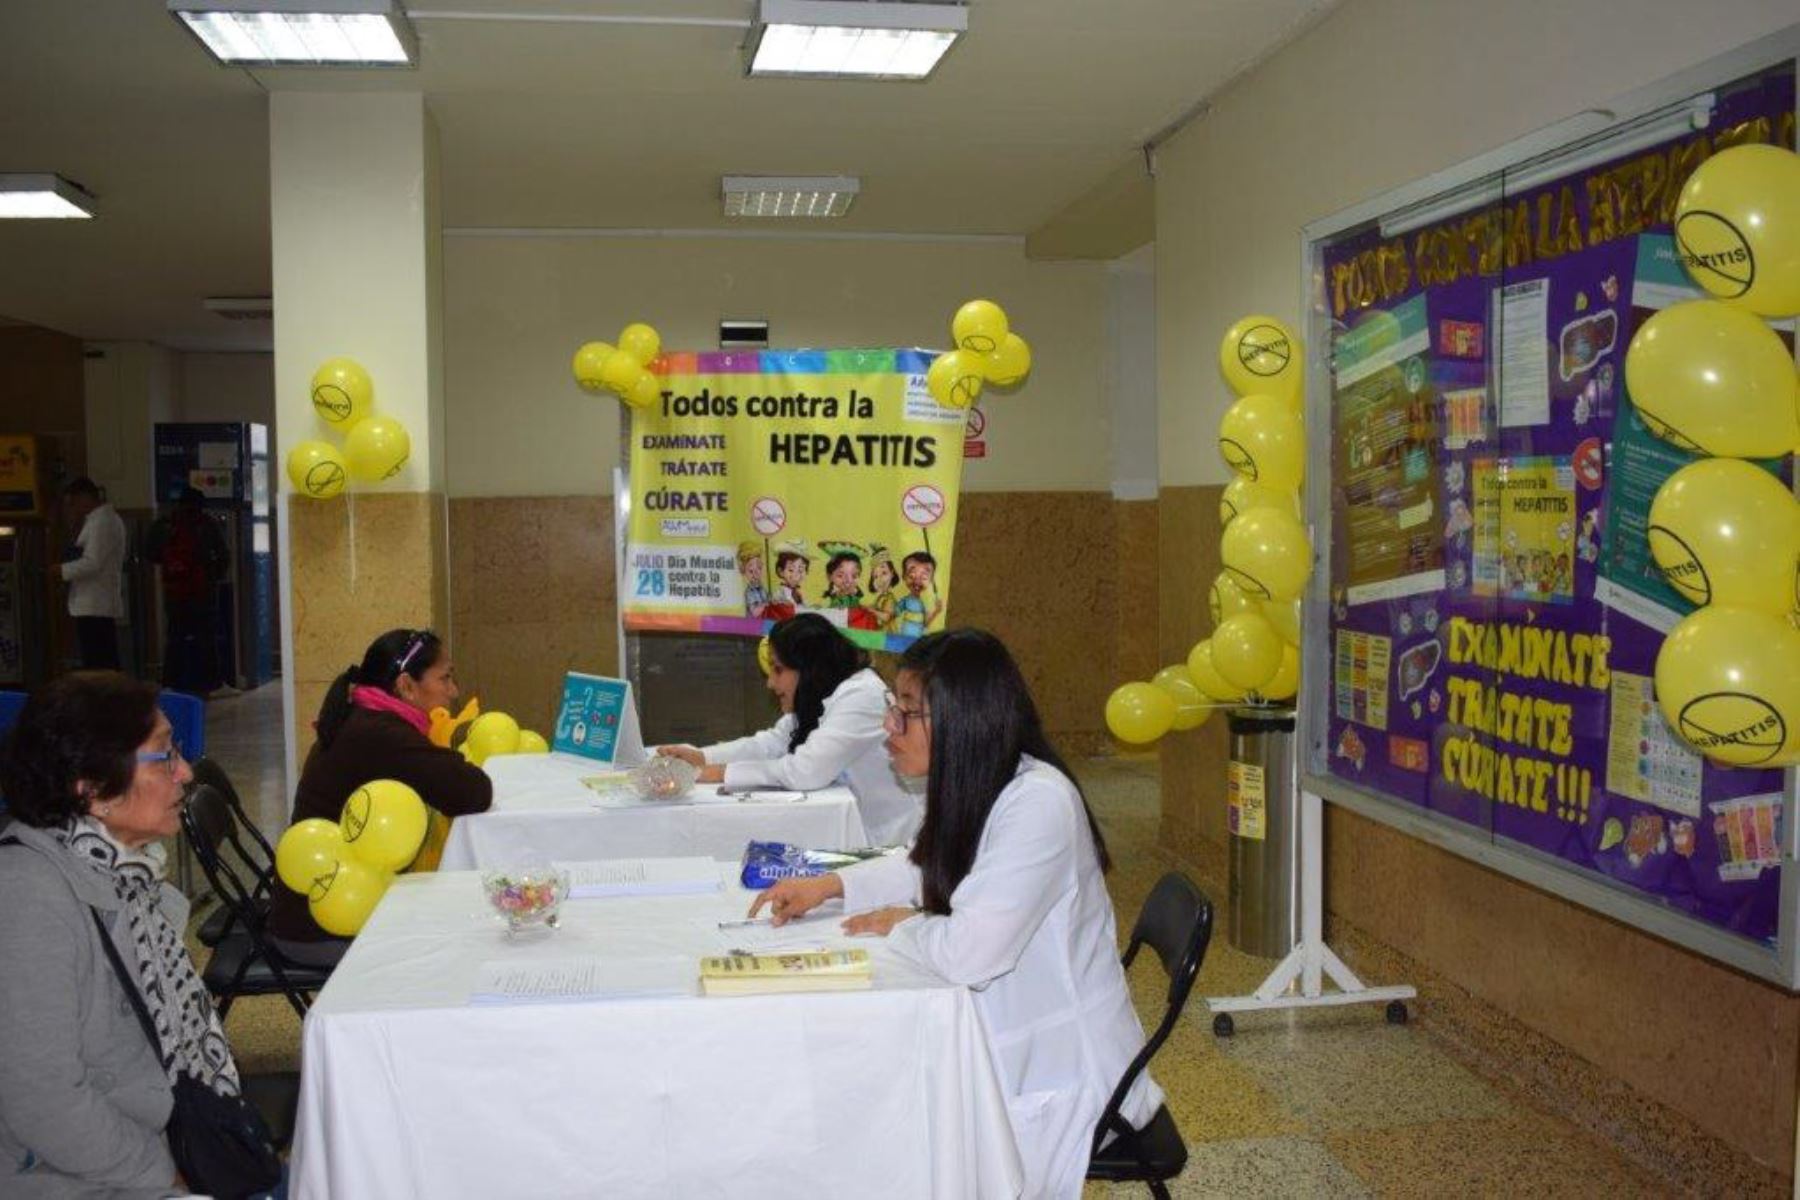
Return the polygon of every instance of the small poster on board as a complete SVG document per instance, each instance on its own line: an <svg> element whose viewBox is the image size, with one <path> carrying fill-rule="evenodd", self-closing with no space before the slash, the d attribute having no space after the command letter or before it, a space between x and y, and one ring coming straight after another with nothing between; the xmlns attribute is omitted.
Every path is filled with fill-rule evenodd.
<svg viewBox="0 0 1800 1200"><path fill-rule="evenodd" d="M625 769L640 764L646 756L629 681L568 671L565 678L552 744L554 752L574 754Z"/></svg>

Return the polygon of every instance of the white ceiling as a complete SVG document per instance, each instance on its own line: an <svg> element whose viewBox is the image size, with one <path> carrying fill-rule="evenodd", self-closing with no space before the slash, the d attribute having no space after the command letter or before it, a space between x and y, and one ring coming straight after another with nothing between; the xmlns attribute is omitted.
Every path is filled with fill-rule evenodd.
<svg viewBox="0 0 1800 1200"><path fill-rule="evenodd" d="M268 325L228 322L201 309L202 296L266 293L269 286L266 92L277 88L423 90L440 129L443 215L447 226L687 228L723 226L717 183L721 174L859 174L864 192L835 230L1028 234L1117 171L1152 134L1314 21L1336 0L973 0L969 33L925 84L747 80L741 66L742 29L727 26L521 20L533 15L748 21L753 0L415 0L422 66L410 72L248 71L217 66L155 0L3 0L0 12L0 171L59 171L100 197L100 219L76 222L0 222L0 314L90 338L144 338L183 348L264 348ZM469 13L499 13L509 20L467 19Z"/></svg>

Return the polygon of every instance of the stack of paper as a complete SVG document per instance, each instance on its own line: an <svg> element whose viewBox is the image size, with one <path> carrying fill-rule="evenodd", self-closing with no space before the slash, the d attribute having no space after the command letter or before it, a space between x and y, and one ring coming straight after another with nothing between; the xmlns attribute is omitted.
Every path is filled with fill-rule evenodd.
<svg viewBox="0 0 1800 1200"><path fill-rule="evenodd" d="M673 958L612 960L576 959L484 962L480 967L468 1001L473 1005L501 1005L595 1001L647 997L692 995L694 974L691 959Z"/></svg>
<svg viewBox="0 0 1800 1200"><path fill-rule="evenodd" d="M700 975L703 991L708 995L743 995L788 992L857 990L871 987L872 969L868 953L865 949L829 952L765 955L739 955L702 958Z"/></svg>
<svg viewBox="0 0 1800 1200"><path fill-rule="evenodd" d="M569 874L571 899L584 899L606 897L695 894L717 892L721 887L720 866L707 857L628 859L554 864Z"/></svg>

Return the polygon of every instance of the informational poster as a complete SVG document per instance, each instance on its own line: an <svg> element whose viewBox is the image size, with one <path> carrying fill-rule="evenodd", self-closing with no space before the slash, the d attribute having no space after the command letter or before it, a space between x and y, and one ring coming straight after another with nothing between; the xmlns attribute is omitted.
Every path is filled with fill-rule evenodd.
<svg viewBox="0 0 1800 1200"><path fill-rule="evenodd" d="M37 516L43 512L38 484L38 461L37 438L31 435L0 435L0 515L12 517Z"/></svg>
<svg viewBox="0 0 1800 1200"><path fill-rule="evenodd" d="M1265 840L1267 836L1266 801L1266 781L1264 767L1232 760L1228 767L1228 831L1233 836L1250 840Z"/></svg>
<svg viewBox="0 0 1800 1200"><path fill-rule="evenodd" d="M1334 670L1322 768L1329 775L1615 884L1745 938L1771 942L1778 926L1781 771L1715 767L1667 729L1654 702L1654 664L1664 636L1692 607L1660 579L1644 537L1649 505L1660 485L1692 456L1652 436L1636 417L1625 385L1624 357L1633 333L1652 312L1695 294L1674 257L1668 230L1682 181L1713 152L1747 141L1794 145L1794 75L1775 71L1714 90L1711 123L1663 142L1483 195L1421 223L1371 222L1324 244L1322 270L1332 366L1328 654Z"/></svg>
<svg viewBox="0 0 1800 1200"><path fill-rule="evenodd" d="M816 611L845 627L850 638L870 648L900 650L927 631L944 628L952 576L957 506L968 416L935 403L924 385L931 352L910 350L667 353L653 365L662 385L659 404L632 413L630 540L622 596L625 627L761 636L771 623L802 611Z"/></svg>
<svg viewBox="0 0 1800 1200"><path fill-rule="evenodd" d="M628 767L643 761L644 751L630 684L624 680L569 671L565 676L562 696L551 742L552 751L586 757L605 763Z"/></svg>

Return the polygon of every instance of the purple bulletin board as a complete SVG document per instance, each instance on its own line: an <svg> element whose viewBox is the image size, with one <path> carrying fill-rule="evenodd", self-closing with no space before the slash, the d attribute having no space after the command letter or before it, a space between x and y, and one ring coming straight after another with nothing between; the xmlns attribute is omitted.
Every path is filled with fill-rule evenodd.
<svg viewBox="0 0 1800 1200"><path fill-rule="evenodd" d="M1667 730L1653 699L1654 662L1665 634L1692 608L1659 579L1643 537L1654 491L1692 456L1650 435L1634 412L1622 369L1631 335L1651 312L1697 294L1675 258L1669 229L1681 183L1709 154L1746 141L1795 146L1795 41L1778 34L1759 61L1733 55L1712 78L1684 77L1612 110L1622 114L1605 131L1510 160L1479 162L1452 188L1416 188L1308 229L1309 334L1308 427L1312 444L1307 500L1319 562L1307 607L1302 769L1308 789L1678 942L1794 986L1794 960L1782 897L1794 816L1786 772L1712 766ZM1788 479L1786 463L1763 464Z"/></svg>

